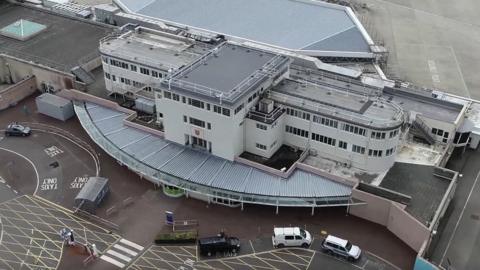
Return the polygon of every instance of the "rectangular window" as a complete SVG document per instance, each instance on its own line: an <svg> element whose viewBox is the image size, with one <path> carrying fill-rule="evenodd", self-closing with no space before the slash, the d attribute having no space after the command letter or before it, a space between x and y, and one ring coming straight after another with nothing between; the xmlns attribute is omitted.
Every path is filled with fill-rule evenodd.
<svg viewBox="0 0 480 270"><path fill-rule="evenodd" d="M333 146L337 145L336 144L336 139L335 139L325 136L314 133L313 132L311 137L313 141L314 140L323 143Z"/></svg>
<svg viewBox="0 0 480 270"><path fill-rule="evenodd" d="M230 116L230 110L226 108L222 108L222 114L228 116Z"/></svg>
<svg viewBox="0 0 480 270"><path fill-rule="evenodd" d="M115 81L116 81L116 76L114 75L112 75L112 80Z"/></svg>
<svg viewBox="0 0 480 270"><path fill-rule="evenodd" d="M306 120L310 120L310 114L299 111L291 108L287 108L287 114L300 118Z"/></svg>
<svg viewBox="0 0 480 270"><path fill-rule="evenodd" d="M210 131L211 129L211 123L207 123L207 127Z"/></svg>
<svg viewBox="0 0 480 270"><path fill-rule="evenodd" d="M339 147L343 149L347 149L347 142L341 141L339 141Z"/></svg>
<svg viewBox="0 0 480 270"><path fill-rule="evenodd" d="M190 117L190 124L195 125L200 127L205 128L205 121L200 120L192 117Z"/></svg>
<svg viewBox="0 0 480 270"><path fill-rule="evenodd" d="M257 123L256 126L257 128L263 130L267 130L267 126L265 125L264 125Z"/></svg>
<svg viewBox="0 0 480 270"><path fill-rule="evenodd" d="M378 157L382 157L382 155L383 151L381 150L375 150L369 149L369 153L368 154L369 156Z"/></svg>
<svg viewBox="0 0 480 270"><path fill-rule="evenodd" d="M105 73L105 75L106 79L110 79L110 74L109 73Z"/></svg>
<svg viewBox="0 0 480 270"><path fill-rule="evenodd" d="M136 72L137 72L137 66L135 65L130 64L130 70Z"/></svg>
<svg viewBox="0 0 480 270"><path fill-rule="evenodd" d="M203 110L204 106L204 102L202 102L202 101L190 98L188 98L188 104L195 107L202 108Z"/></svg>
<svg viewBox="0 0 480 270"><path fill-rule="evenodd" d="M221 114L222 112L221 111L221 107L216 105L214 105L214 112L217 113Z"/></svg>
<svg viewBox="0 0 480 270"><path fill-rule="evenodd" d="M266 146L262 144L256 143L256 148L263 150L266 150L268 148Z"/></svg>
<svg viewBox="0 0 480 270"><path fill-rule="evenodd" d="M208 103L206 103L206 109L210 111L210 104Z"/></svg>
<svg viewBox="0 0 480 270"><path fill-rule="evenodd" d="M187 116L184 115L183 118L184 122L187 122Z"/></svg>
<svg viewBox="0 0 480 270"><path fill-rule="evenodd" d="M352 152L358 153L361 154L365 154L365 147L363 147L356 145L352 145Z"/></svg>
<svg viewBox="0 0 480 270"><path fill-rule="evenodd" d="M164 97L168 99L172 99L172 93L168 91L164 91Z"/></svg>
<svg viewBox="0 0 480 270"><path fill-rule="evenodd" d="M159 76L157 71L152 70L151 73L152 77L158 78Z"/></svg>
<svg viewBox="0 0 480 270"><path fill-rule="evenodd" d="M125 77L125 84L127 85L131 85L131 80L130 79L126 79Z"/></svg>
<svg viewBox="0 0 480 270"><path fill-rule="evenodd" d="M239 105L236 109L235 108L234 114L236 114L241 111L244 107L244 104Z"/></svg>
<svg viewBox="0 0 480 270"><path fill-rule="evenodd" d="M140 73L141 73L145 75L150 75L150 70L146 68L140 67Z"/></svg>
<svg viewBox="0 0 480 270"><path fill-rule="evenodd" d="M127 63L121 62L121 67L125 69L128 69L129 65Z"/></svg>
<svg viewBox="0 0 480 270"><path fill-rule="evenodd" d="M313 117L313 121L319 124L335 128L339 127L338 126L338 121L331 119L314 115Z"/></svg>
<svg viewBox="0 0 480 270"><path fill-rule="evenodd" d="M286 132L291 133L295 135L303 137L308 138L309 134L309 132L299 128L293 127L286 125Z"/></svg>
<svg viewBox="0 0 480 270"><path fill-rule="evenodd" d="M184 96L182 96L182 103L186 103L186 97Z"/></svg>
<svg viewBox="0 0 480 270"><path fill-rule="evenodd" d="M349 124L344 124L343 126L343 130L348 132L363 136L365 136L366 132L367 131L363 128L360 128L360 127Z"/></svg>
<svg viewBox="0 0 480 270"><path fill-rule="evenodd" d="M177 94L173 93L172 96L173 100L178 101L180 100L180 96Z"/></svg>

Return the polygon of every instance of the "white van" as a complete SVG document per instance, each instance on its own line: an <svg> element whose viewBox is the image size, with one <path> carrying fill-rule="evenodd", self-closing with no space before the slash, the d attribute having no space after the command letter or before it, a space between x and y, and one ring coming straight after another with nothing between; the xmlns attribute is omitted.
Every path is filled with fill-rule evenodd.
<svg viewBox="0 0 480 270"><path fill-rule="evenodd" d="M300 246L305 248L309 247L313 239L310 233L307 231L298 227L284 227L282 228L274 228L274 232L272 238L272 242L274 247L279 248L290 246Z"/></svg>
<svg viewBox="0 0 480 270"><path fill-rule="evenodd" d="M352 245L349 241L330 235L328 235L322 242L323 251L332 255L337 255L342 256L351 261L358 260L361 255L361 250L357 245Z"/></svg>

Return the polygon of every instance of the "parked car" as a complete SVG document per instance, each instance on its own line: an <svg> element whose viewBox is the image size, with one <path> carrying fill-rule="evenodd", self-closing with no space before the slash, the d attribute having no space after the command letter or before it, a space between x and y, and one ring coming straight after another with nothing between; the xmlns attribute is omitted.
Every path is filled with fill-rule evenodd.
<svg viewBox="0 0 480 270"><path fill-rule="evenodd" d="M218 252L224 252L237 253L240 249L240 240L236 237L227 237L225 234L221 233L219 235L212 237L200 238L198 242L200 251L200 254L207 256L211 256L216 254Z"/></svg>
<svg viewBox="0 0 480 270"><path fill-rule="evenodd" d="M274 247L279 248L290 246L300 246L305 248L309 247L313 239L310 233L307 231L298 227L283 227L281 228L274 228L274 232L272 238L272 242Z"/></svg>
<svg viewBox="0 0 480 270"><path fill-rule="evenodd" d="M8 125L5 130L5 135L8 136L28 136L31 134L31 130L29 127L25 126L16 123L12 123Z"/></svg>
<svg viewBox="0 0 480 270"><path fill-rule="evenodd" d="M350 261L354 261L359 259L361 255L361 250L357 245L352 245L349 241L330 235L328 235L322 242L323 251L332 255L338 255L344 257Z"/></svg>

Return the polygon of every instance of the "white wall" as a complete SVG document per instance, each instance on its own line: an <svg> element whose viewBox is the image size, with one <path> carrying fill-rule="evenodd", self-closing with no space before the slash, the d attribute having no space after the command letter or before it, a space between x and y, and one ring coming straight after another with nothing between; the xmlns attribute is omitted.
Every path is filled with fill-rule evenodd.
<svg viewBox="0 0 480 270"><path fill-rule="evenodd" d="M261 123L251 119L245 119L246 140L245 147L245 151L267 158L269 158L280 148L283 143L285 134L284 129L285 129L284 124L285 114L284 112L274 123L270 124ZM268 149L263 150L256 147L256 143L265 145ZM263 130L256 127L257 123L266 126L268 130ZM271 146L276 140L276 144L272 147Z"/></svg>

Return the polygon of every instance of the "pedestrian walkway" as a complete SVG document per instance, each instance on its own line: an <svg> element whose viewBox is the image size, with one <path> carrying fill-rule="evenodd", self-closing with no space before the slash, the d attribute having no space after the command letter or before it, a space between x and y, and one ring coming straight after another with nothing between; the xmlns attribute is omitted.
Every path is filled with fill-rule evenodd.
<svg viewBox="0 0 480 270"><path fill-rule="evenodd" d="M127 265L138 255L144 250L144 247L128 240L123 238L118 241L110 248L104 252L104 254L99 258L120 268L124 268Z"/></svg>

